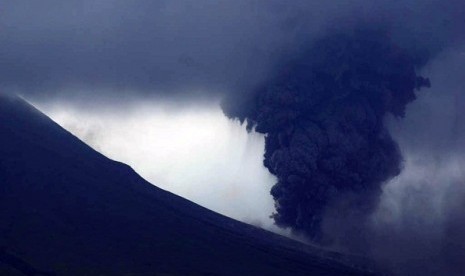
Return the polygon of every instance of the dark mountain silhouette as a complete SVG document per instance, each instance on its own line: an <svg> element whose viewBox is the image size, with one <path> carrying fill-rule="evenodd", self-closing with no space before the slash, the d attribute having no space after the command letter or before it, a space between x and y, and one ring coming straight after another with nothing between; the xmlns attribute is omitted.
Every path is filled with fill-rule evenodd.
<svg viewBox="0 0 465 276"><path fill-rule="evenodd" d="M135 173L129 166L109 159L92 149L24 101L16 97L0 95L0 275L361 275L373 273L364 266L364 260L314 248L269 232L229 219L152 185Z"/></svg>

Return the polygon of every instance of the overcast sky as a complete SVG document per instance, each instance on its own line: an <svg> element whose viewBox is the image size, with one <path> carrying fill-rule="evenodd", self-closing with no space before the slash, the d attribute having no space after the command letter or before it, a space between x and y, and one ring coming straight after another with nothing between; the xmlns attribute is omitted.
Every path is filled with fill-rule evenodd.
<svg viewBox="0 0 465 276"><path fill-rule="evenodd" d="M220 97L226 93L234 94L246 90L267 78L276 65L288 59L306 47L310 40L332 29L343 28L364 21L370 24L377 22L390 25L391 34L399 45L437 51L463 35L464 10L462 0L432 1L408 0L403 1L369 0L304 1L250 0L223 1L203 0L153 1L147 0L135 1L113 0L26 1L4 0L1 5L0 28L0 89L42 98L61 96L76 98L106 96L114 101L118 98L130 99L150 96L192 101L204 98Z"/></svg>

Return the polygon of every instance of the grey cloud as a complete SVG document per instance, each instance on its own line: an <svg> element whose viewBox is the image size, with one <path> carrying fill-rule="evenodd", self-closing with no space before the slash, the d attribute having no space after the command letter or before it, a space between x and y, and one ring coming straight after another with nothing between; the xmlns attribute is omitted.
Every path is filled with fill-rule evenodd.
<svg viewBox="0 0 465 276"><path fill-rule="evenodd" d="M192 99L201 96L220 96L225 93L234 94L238 91L246 91L268 77L276 64L302 49L310 40L329 29L363 20L370 22L374 20L389 23L392 27L393 33L402 43L427 45L428 50L441 47L459 34L463 23L463 12L460 1L435 1L427 3L420 1L368 1L364 0L344 1L282 1L208 1L124 1L120 0L84 1L2 1L2 14L0 21L0 89L38 96L80 94L103 94L111 96L124 93L136 96L156 95L166 97L175 96Z"/></svg>
<svg viewBox="0 0 465 276"><path fill-rule="evenodd" d="M281 28L282 19L270 10L264 9L257 3L242 1L140 1L136 2L120 1L67 1L23 2L11 1L4 4L4 16L1 20L1 83L4 88L18 88L23 93L68 90L83 87L99 91L114 90L130 90L142 93L159 93L163 90L170 92L210 88L223 89L234 82L258 78L266 68L265 64L284 38L275 30Z"/></svg>
<svg viewBox="0 0 465 276"><path fill-rule="evenodd" d="M465 161L465 126L463 122L465 118L465 91L463 84L465 77L465 57L463 48L448 51L440 55L425 67L424 74L431 76L432 88L418 93L418 100L407 108L407 117L402 121L390 120L388 124L391 132L398 142L405 158L404 169L400 176L385 185L378 211L373 215L372 244L373 255L397 273L408 275L415 273L422 273L428 275L446 274L451 275L464 275L465 267L463 263L465 243L465 216L463 211L465 206L465 170L463 165Z"/></svg>

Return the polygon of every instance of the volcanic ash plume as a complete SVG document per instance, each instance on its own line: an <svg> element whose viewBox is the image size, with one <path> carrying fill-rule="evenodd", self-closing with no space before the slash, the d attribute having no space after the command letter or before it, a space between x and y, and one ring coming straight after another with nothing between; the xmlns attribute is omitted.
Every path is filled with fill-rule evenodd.
<svg viewBox="0 0 465 276"><path fill-rule="evenodd" d="M228 116L246 122L249 129L255 128L257 132L266 134L264 166L279 179L270 191L275 201L276 212L272 215L277 225L303 233L314 241L325 242L324 226L328 221L339 222L341 228L349 221L363 224L363 218L372 212L378 201L382 184L400 173L402 157L396 143L391 137L383 123L383 119L388 112L396 117L403 117L406 104L415 100L415 90L429 85L429 80L417 75L415 71L417 57L413 58L404 50L393 44L386 32L369 30L337 33L324 37L313 43L312 47L291 63L281 68L280 73L252 93L244 93L251 96L235 101L227 100L223 107Z"/></svg>

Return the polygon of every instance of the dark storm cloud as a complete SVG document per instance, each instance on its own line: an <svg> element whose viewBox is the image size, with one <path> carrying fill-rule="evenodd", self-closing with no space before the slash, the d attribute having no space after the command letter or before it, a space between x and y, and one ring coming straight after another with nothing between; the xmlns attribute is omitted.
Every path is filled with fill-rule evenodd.
<svg viewBox="0 0 465 276"><path fill-rule="evenodd" d="M56 1L3 1L2 6L0 45L0 82L3 89L16 89L23 93L40 93L47 92L60 93L91 90L95 93L182 93L185 97L190 93L195 94L199 90L223 90L236 82L243 83L259 78L266 70L271 56L287 41L287 29L292 28L293 22L286 22L288 15L285 9L275 10L275 6L258 2L240 1Z"/></svg>
<svg viewBox="0 0 465 276"><path fill-rule="evenodd" d="M0 23L0 89L32 95L76 94L82 96L88 94L123 95L157 95L168 96L177 94L184 98L208 97L212 94L235 94L239 91L246 91L266 78L282 60L304 48L308 42L331 27L352 24L359 20L389 22L402 41L419 41L429 49L437 48L457 34L460 1L439 1L424 3L420 1L316 1L236 1L126 1L118 0L88 1L8 1L2 1Z"/></svg>

